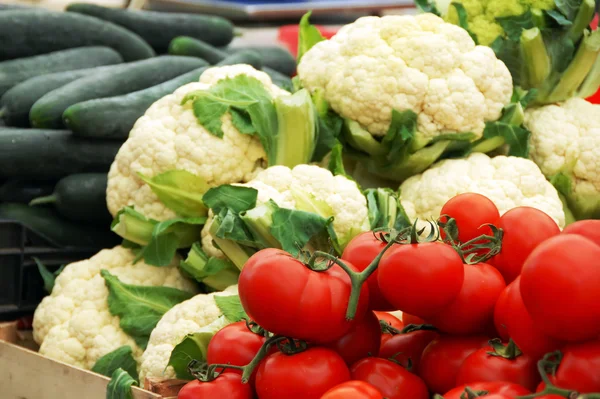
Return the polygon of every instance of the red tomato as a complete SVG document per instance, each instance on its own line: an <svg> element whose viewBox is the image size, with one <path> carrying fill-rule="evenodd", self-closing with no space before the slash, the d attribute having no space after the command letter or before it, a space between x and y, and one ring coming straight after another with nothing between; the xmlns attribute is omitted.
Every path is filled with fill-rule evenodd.
<svg viewBox="0 0 600 399"><path fill-rule="evenodd" d="M487 398L492 395L503 395L513 399L516 396L527 395L531 393L530 391L520 385L508 382L497 381L493 382L477 382L468 384L469 388L474 391L487 391L488 394L482 396ZM445 399L462 399L461 396L465 391L466 385L462 385L452 389L442 396Z"/></svg>
<svg viewBox="0 0 600 399"><path fill-rule="evenodd" d="M402 322L403 322L405 326L411 324L419 325L424 324L426 324L425 320L416 316L411 315L407 313L403 313L402 318Z"/></svg>
<svg viewBox="0 0 600 399"><path fill-rule="evenodd" d="M577 234L585 237L593 241L600 246L600 220L582 220L569 225L563 229L562 234Z"/></svg>
<svg viewBox="0 0 600 399"><path fill-rule="evenodd" d="M456 384L461 385L467 385L473 382L481 382L506 381L521 385L531 391L535 390L541 379L537 369L537 359L524 354L515 355L515 343L509 343L506 347L501 344L495 348L490 346L478 350L467 357L460 368L457 377Z"/></svg>
<svg viewBox="0 0 600 399"><path fill-rule="evenodd" d="M513 340L523 353L528 355L536 359L540 359L547 353L557 350L562 346L561 342L544 334L534 323L526 309L521 296L520 286L521 282L521 277L519 277L507 286L496 303L495 312L495 323L498 329L504 331Z"/></svg>
<svg viewBox="0 0 600 399"><path fill-rule="evenodd" d="M278 352L267 357L258 368L255 386L259 399L318 399L330 389L342 383L350 380L350 373L343 359L335 352L327 348L315 347L293 355L288 355Z"/></svg>
<svg viewBox="0 0 600 399"><path fill-rule="evenodd" d="M509 297L507 293L508 287L510 287L512 283L505 288L499 297L496 303L494 311L494 325L498 336L504 341L508 341L510 338L507 328L507 323L505 317L511 316L503 310L510 306L508 301ZM502 309L502 312L498 311L498 309Z"/></svg>
<svg viewBox="0 0 600 399"><path fill-rule="evenodd" d="M379 321L373 312L368 312L366 316L360 321L355 323L351 330L342 337L327 346L335 351L350 365L359 360L371 356L378 356L381 342L381 329Z"/></svg>
<svg viewBox="0 0 600 399"><path fill-rule="evenodd" d="M447 215L455 219L458 230L458 238L461 243L465 243L481 235L491 235L493 230L488 226L482 226L486 224L492 224L496 225L500 215L496 205L488 198L480 194L474 193L464 193L456 196L447 201L441 210L440 216ZM443 230L442 237L445 237Z"/></svg>
<svg viewBox="0 0 600 399"><path fill-rule="evenodd" d="M488 338L484 336L441 336L432 341L424 350L420 361L419 370L419 375L425 382L431 391L435 393L439 393L446 392L456 386L456 379L460 368L465 359L471 354L477 350L487 345Z"/></svg>
<svg viewBox="0 0 600 399"><path fill-rule="evenodd" d="M353 379L367 382L379 390L384 397L388 399L404 399L408 398L415 399L428 399L429 395L425 383L418 377L397 364L388 360L380 358L368 358L360 361L353 365L351 369L351 374Z"/></svg>
<svg viewBox="0 0 600 399"><path fill-rule="evenodd" d="M529 207L518 207L512 209L507 212L500 218L498 226L504 232L501 251L488 262L494 266L501 272L507 284L511 282L520 274L526 259L537 246L544 241L560 233L560 228L552 218L545 213L537 209Z"/></svg>
<svg viewBox="0 0 600 399"><path fill-rule="evenodd" d="M220 330L213 336L208 345L206 359L208 364L230 364L236 366L244 366L250 363L262 346L265 341L265 337L254 333L248 329L245 321L241 321L229 325ZM226 369L227 372L233 372L241 374L241 370L230 369Z"/></svg>
<svg viewBox="0 0 600 399"><path fill-rule="evenodd" d="M363 381L352 380L341 384L334 387L324 394L320 399L383 399L382 394L373 386Z"/></svg>
<svg viewBox="0 0 600 399"><path fill-rule="evenodd" d="M383 256L379 264L378 283L381 291L388 301L398 309L420 317L427 318L436 313L453 301L460 291L464 278L464 271L461 258L453 248L441 242L428 242L424 243L392 246Z"/></svg>
<svg viewBox="0 0 600 399"><path fill-rule="evenodd" d="M574 390L583 393L591 393L600 392L600 361L600 341L591 341L582 343L570 344L562 349L563 357L553 377L551 375L551 382L559 388Z"/></svg>
<svg viewBox="0 0 600 399"><path fill-rule="evenodd" d="M401 330L403 329L405 325L402 320L399 319L395 316L387 312L381 311L374 311L375 314L379 320L382 320L386 322L396 329Z"/></svg>
<svg viewBox="0 0 600 399"><path fill-rule="evenodd" d="M411 367L409 371L414 373L418 373L418 369L422 353L429 343L439 336L435 331L419 330L410 332L393 335L382 343L379 353L379 357L388 359L392 359L409 370L409 360Z"/></svg>
<svg viewBox="0 0 600 399"><path fill-rule="evenodd" d="M253 392L250 384L242 384L240 375L232 373L223 373L214 380L210 382L202 382L198 380L189 381L179 392L177 399L211 399L216 398L241 399L249 399L253 398Z"/></svg>
<svg viewBox="0 0 600 399"><path fill-rule="evenodd" d="M505 286L502 276L494 267L484 263L473 265L464 265L464 281L461 289L455 300L436 315L428 320L441 331L452 334L474 334L487 332L493 324L494 307Z"/></svg>
<svg viewBox="0 0 600 399"><path fill-rule="evenodd" d="M352 239L346 247L341 257L342 260L349 262L353 265L360 271L366 269L369 265L385 247L386 243L378 240L372 232L365 232ZM378 270L376 269L371 276L366 280L369 288L369 309L379 311L396 310L384 297L380 291L377 280Z"/></svg>
<svg viewBox="0 0 600 399"><path fill-rule="evenodd" d="M285 251L270 248L259 251L247 261L240 275L238 285L240 300L249 317L266 330L276 334L319 343L331 342L343 336L352 328L353 322L345 320L351 289L350 277L337 265L324 272L311 271L308 267ZM368 285L363 285L356 314L354 321L360 321L367 311L368 299Z"/></svg>
<svg viewBox="0 0 600 399"><path fill-rule="evenodd" d="M582 236L573 234L567 234L554 237L539 245L525 262L521 277L521 294L526 308L535 324L546 334L556 338L568 341L582 341L597 338L600 334L600 262L600 247L590 240Z"/></svg>

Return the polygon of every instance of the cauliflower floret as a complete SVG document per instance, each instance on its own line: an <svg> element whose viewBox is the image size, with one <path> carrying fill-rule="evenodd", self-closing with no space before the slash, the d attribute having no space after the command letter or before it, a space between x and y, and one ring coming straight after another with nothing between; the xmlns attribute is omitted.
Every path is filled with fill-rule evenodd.
<svg viewBox="0 0 600 399"><path fill-rule="evenodd" d="M566 194L568 203L576 218L583 218L600 217L600 105L594 105L580 98L573 98L560 105L549 105L533 109L528 109L525 114L525 126L531 131L530 148L530 157L536 163L547 178L551 178L561 172L571 179L571 192Z"/></svg>
<svg viewBox="0 0 600 399"><path fill-rule="evenodd" d="M427 226L427 220L437 219L444 204L453 197L460 194L470 192L478 193L486 196L494 202L502 214L515 207L526 206L537 208L552 217L561 228L565 226L565 216L561 201L556 190L546 179L534 162L524 158L500 156L492 158L480 153L473 153L465 159L450 159L439 162L423 173L407 179L400 187L401 202L410 220L420 219L419 228Z"/></svg>
<svg viewBox="0 0 600 399"><path fill-rule="evenodd" d="M332 210L334 218L333 225L337 237L348 237L369 229L368 213L366 199L359 189L355 182L339 175L335 176L329 171L316 165L298 165L292 169L282 166L273 166L259 173L256 178L245 184L240 185L255 188L258 192L257 205L261 205L272 199L279 207L293 209L297 206L293 193L299 191L313 195L317 201L326 203ZM202 231L202 242L204 251L211 256L223 257L223 254L212 243L212 237L209 232L212 220L212 212Z"/></svg>
<svg viewBox="0 0 600 399"><path fill-rule="evenodd" d="M374 136L384 136L389 128L393 108L398 111L412 110L418 115L417 134L431 139L441 134L470 132L481 138L486 121L498 120L504 106L510 102L512 93L512 78L504 63L498 60L490 49L476 46L466 31L432 14L423 14L416 16L364 17L342 28L332 39L318 43L304 55L298 67L298 74L303 85L311 91L322 90L325 98L337 113L360 124Z"/></svg>
<svg viewBox="0 0 600 399"><path fill-rule="evenodd" d="M172 350L187 334L194 333L216 321L222 314L214 299L215 295L223 296L237 294L237 286L230 286L223 292L207 294L200 294L175 306L164 314L151 334L148 345L141 358L140 377L141 382L147 377L176 378L175 371L171 366L167 366Z"/></svg>
<svg viewBox="0 0 600 399"><path fill-rule="evenodd" d="M119 326L120 319L109 312L107 300L108 290L100 271L104 268L127 284L150 286L167 286L194 293L197 285L182 276L177 267L179 259L174 259L170 266L160 268L147 265L143 262L133 263L135 256L131 250L118 246L114 248L101 251L89 259L67 265L57 278L51 294L43 299L34 314L33 331L35 341L41 345L39 352L43 355L85 369L91 369L99 358L124 345L131 345L136 360L141 357L142 351L128 335Z"/></svg>
<svg viewBox="0 0 600 399"><path fill-rule="evenodd" d="M108 208L113 216L124 207L133 206L135 210L150 218L161 221L171 219L177 215L160 202L149 186L139 178L138 172L149 178L171 170L185 170L195 174L204 179L209 186L249 181L266 161L266 155L258 137L239 133L232 123L230 114L226 113L222 118L223 138L216 137L199 124L193 113L191 103L181 104L186 94L196 91L208 89L220 80L242 74L248 75L260 80L273 95L290 95L285 91L280 89L272 83L268 75L263 72L257 71L248 65L236 65L232 66L211 68L204 72L199 82L185 85L154 103L135 124L128 139L119 150L108 176L107 199Z"/></svg>

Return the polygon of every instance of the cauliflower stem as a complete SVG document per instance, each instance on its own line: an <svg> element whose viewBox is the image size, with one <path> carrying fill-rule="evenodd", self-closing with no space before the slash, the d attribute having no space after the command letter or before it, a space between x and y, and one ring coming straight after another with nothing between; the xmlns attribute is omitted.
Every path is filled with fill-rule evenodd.
<svg viewBox="0 0 600 399"><path fill-rule="evenodd" d="M192 246L185 260L179 264L183 273L187 274L199 282L203 284L212 290L217 291L223 291L228 287L237 284L239 273L235 265L226 259L220 259L212 257L209 258L202 249L200 243L196 242Z"/></svg>

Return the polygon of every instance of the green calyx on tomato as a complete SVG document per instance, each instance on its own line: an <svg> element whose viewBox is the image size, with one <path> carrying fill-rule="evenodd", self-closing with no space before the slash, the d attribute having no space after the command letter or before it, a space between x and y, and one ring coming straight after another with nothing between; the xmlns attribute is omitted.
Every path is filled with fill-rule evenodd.
<svg viewBox="0 0 600 399"><path fill-rule="evenodd" d="M496 338L489 341L489 345L493 348L493 351L488 351L487 354L491 356L495 356L500 357L507 359L514 359L522 354L521 350L517 346L511 338L505 346L499 338Z"/></svg>
<svg viewBox="0 0 600 399"><path fill-rule="evenodd" d="M447 244L451 245L461 257L465 264L473 264L482 263L500 253L502 246L503 230L492 224L485 224L480 227L488 227L491 231L491 235L484 234L469 240L465 242L461 242L459 238L459 232L456 220L447 215L441 215L437 223L443 237L443 241Z"/></svg>
<svg viewBox="0 0 600 399"><path fill-rule="evenodd" d="M384 320L380 320L380 324L382 332L393 335L410 333L416 331L439 331L435 326L428 324L421 324L419 325L415 324L411 324L407 325L401 330L395 328L390 324Z"/></svg>

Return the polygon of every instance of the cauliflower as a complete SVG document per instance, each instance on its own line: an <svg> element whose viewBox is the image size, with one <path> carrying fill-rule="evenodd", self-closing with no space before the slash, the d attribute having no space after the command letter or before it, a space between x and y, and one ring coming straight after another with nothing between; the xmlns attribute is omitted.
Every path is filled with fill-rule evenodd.
<svg viewBox="0 0 600 399"><path fill-rule="evenodd" d="M450 159L439 162L422 174L411 177L400 186L401 203L411 221L419 219L421 228L427 226L427 220L437 219L444 204L453 197L462 193L472 192L484 195L491 199L502 214L513 208L520 206L534 207L548 214L561 228L565 226L565 216L560 198L556 190L546 179L534 162L525 158L501 156L492 158L480 153L473 153L465 159Z"/></svg>
<svg viewBox="0 0 600 399"><path fill-rule="evenodd" d="M525 126L531 131L530 148L530 157L538 165L545 176L555 183L557 187L566 198L570 209L577 219L600 218L600 105L594 105L582 99L574 98L562 104L550 105L527 110L525 114Z"/></svg>
<svg viewBox="0 0 600 399"><path fill-rule="evenodd" d="M51 295L44 298L34 313L33 332L35 341L40 345L40 354L85 369L91 369L99 358L124 345L132 346L134 357L139 360L143 352L128 335L119 326L120 319L109 312L107 300L108 291L100 271L104 268L127 284L150 286L167 286L193 293L197 292L195 284L182 276L177 268L178 259L174 259L170 266L159 268L147 265L142 262L133 263L135 256L131 250L118 246L111 249L104 249L89 259L67 265L56 279Z"/></svg>
<svg viewBox="0 0 600 399"><path fill-rule="evenodd" d="M292 169L282 166L274 166L262 171L251 181L241 186L257 189L257 209L271 200L281 208L296 209L320 213L325 218L333 217L333 228L342 246L358 233L368 230L369 226L368 212L365 198L354 181L340 175L334 176L331 172L316 165L298 165ZM212 243L215 238L211 232L213 216L211 211L208 221L202 231L202 243L204 251L210 256L223 257L222 253ZM240 268L243 263L234 261Z"/></svg>
<svg viewBox="0 0 600 399"><path fill-rule="evenodd" d="M176 345L188 334L194 333L218 321L222 314L214 299L214 295L237 295L237 286L231 286L223 292L207 294L200 294L175 306L165 313L151 334L148 345L142 356L140 371L140 382L147 378L158 377L167 379L176 377L174 370L171 366L167 367L171 353ZM223 326L228 323L224 322Z"/></svg>
<svg viewBox="0 0 600 399"><path fill-rule="evenodd" d="M274 96L286 96L290 94L273 84L267 74L257 71L248 65L235 65L207 69L201 77L199 82L185 85L154 103L135 124L128 139L120 149L111 168L108 176L107 199L108 209L114 217L125 206L131 206L146 217L161 221L176 217L175 213L161 202L149 186L143 182L138 173L150 178L159 174L173 170L184 170L199 176L210 186L250 180L266 161L267 156L257 135L243 134L235 127L229 112L221 117L223 137L216 137L197 121L192 108L192 103L181 104L186 95L199 90L207 90L222 79L243 75L254 78L261 82L269 93Z"/></svg>

